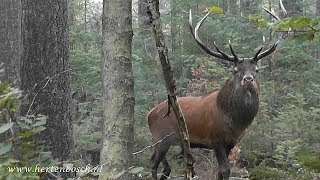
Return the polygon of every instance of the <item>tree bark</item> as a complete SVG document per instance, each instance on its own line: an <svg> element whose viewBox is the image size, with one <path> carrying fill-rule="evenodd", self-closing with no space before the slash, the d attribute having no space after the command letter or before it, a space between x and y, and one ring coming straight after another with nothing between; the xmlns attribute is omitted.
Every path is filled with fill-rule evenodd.
<svg viewBox="0 0 320 180"><path fill-rule="evenodd" d="M316 0L316 16L319 17L320 15L320 0Z"/></svg>
<svg viewBox="0 0 320 180"><path fill-rule="evenodd" d="M5 70L4 76L1 76L0 79L2 81L6 81L10 82L13 87L20 87L20 75L19 75L21 55L21 17L22 13L21 0L2 0L0 3L0 55L0 64L1 64L0 68Z"/></svg>
<svg viewBox="0 0 320 180"><path fill-rule="evenodd" d="M147 6L145 0L138 0L138 10L139 24L140 28L145 29L150 29L151 27L150 21L147 14L147 9L148 11Z"/></svg>
<svg viewBox="0 0 320 180"><path fill-rule="evenodd" d="M126 0L121 1L115 0L104 0L103 3L102 28L103 35L102 54L102 59L103 63L102 70L102 93L103 117L102 146L100 156L100 162L103 166L103 170L106 174L99 177L101 179L107 179L119 172L130 167L133 156L134 132L134 106L135 102L134 97L134 90L132 64L132 46L131 48L133 34L132 27L132 0ZM128 177L124 177L124 179L129 179L129 175Z"/></svg>
<svg viewBox="0 0 320 180"><path fill-rule="evenodd" d="M315 13L316 17L320 17L320 0L316 0L316 15ZM319 59L320 54L320 50L319 46L316 46L315 49L315 53L314 57L318 59Z"/></svg>
<svg viewBox="0 0 320 180"><path fill-rule="evenodd" d="M171 46L172 52L176 52L177 51L181 48L179 44L179 33L180 25L177 19L178 19L178 15L179 16L177 11L178 9L178 5L176 1L174 0L170 0L171 13L169 14L171 15L170 19L171 27L170 25L171 31Z"/></svg>
<svg viewBox="0 0 320 180"><path fill-rule="evenodd" d="M168 56L168 50L165 44L165 40L164 35L162 31L160 16L159 7L159 0L147 0L148 4L148 14L152 23L156 46L158 50L159 58L162 66L162 70L168 95L168 115L170 112L171 106L176 116L180 130L181 144L184 158L185 178L191 180L195 174L194 171L193 165L195 161L190 151L190 145L188 131L183 114L179 105L177 101L176 92L176 88L175 83L173 78L173 74Z"/></svg>
<svg viewBox="0 0 320 180"><path fill-rule="evenodd" d="M84 31L86 35L88 31L87 28L87 7L88 3L87 1L89 0L84 0ZM84 52L88 52L88 44L86 40L84 42Z"/></svg>
<svg viewBox="0 0 320 180"><path fill-rule="evenodd" d="M61 161L67 161L73 159L74 147L71 118L69 110L70 94L70 71L69 67L68 32L68 7L67 0L23 0L22 3L24 24L22 29L23 49L21 73L21 88L25 93L28 103L21 108L21 115L25 115L42 114L47 116L46 130L41 133L38 137L39 140L44 140L50 147L53 157L57 158Z"/></svg>

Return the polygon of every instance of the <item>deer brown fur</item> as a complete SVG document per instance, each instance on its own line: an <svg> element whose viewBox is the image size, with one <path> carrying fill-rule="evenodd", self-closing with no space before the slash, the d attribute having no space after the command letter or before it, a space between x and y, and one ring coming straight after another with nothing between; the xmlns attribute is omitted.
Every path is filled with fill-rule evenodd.
<svg viewBox="0 0 320 180"><path fill-rule="evenodd" d="M261 49L251 58L243 58L240 60L233 51L231 45L230 48L233 56L227 55L216 47L217 52L211 51L203 45L197 34L197 32L202 23L209 13L198 23L194 32L192 27L191 12L190 13L190 25L192 34L199 46L206 52L211 55L234 63L231 77L224 83L220 90L212 92L204 96L192 97L185 97L177 98L185 118L191 147L205 148L214 149L215 151L219 166L218 179L228 179L230 172L227 158L231 150L239 141L243 135L245 130L252 122L258 112L259 104L259 82L257 78L258 60L272 53L276 48L276 44L267 50L261 53ZM165 156L171 145L172 146L180 145L179 129L177 120L172 110L169 115L166 115L168 110L168 104L165 100L151 110L147 116L148 125L154 142L162 141L156 145L151 159L152 163L152 175L153 179L157 179L157 171L160 161L165 165L161 179L165 179L169 176L171 169L165 157ZM164 139L166 136L173 132L175 133Z"/></svg>

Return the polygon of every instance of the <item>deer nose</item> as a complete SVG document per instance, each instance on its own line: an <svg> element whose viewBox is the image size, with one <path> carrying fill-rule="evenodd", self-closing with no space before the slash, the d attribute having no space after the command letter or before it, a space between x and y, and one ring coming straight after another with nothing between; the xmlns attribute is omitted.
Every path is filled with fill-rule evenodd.
<svg viewBox="0 0 320 180"><path fill-rule="evenodd" d="M245 82L250 82L251 84L254 80L253 76L249 75L247 76L246 76L243 78Z"/></svg>

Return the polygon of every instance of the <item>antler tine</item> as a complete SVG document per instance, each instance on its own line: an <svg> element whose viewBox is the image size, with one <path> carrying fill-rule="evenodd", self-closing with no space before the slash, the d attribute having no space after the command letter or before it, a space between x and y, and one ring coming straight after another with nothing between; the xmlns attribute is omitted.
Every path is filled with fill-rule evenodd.
<svg viewBox="0 0 320 180"><path fill-rule="evenodd" d="M255 56L256 57L253 57L254 62L255 61L259 61L258 60L263 58L269 55L276 50L279 40L275 43L268 49L259 54L258 52Z"/></svg>
<svg viewBox="0 0 320 180"><path fill-rule="evenodd" d="M257 61L257 58L261 51L262 51L263 47L261 47L256 53L252 60L255 61Z"/></svg>
<svg viewBox="0 0 320 180"><path fill-rule="evenodd" d="M236 61L239 61L239 59L235 52L234 51L231 44L230 43L229 41L229 46L230 50Z"/></svg>
<svg viewBox="0 0 320 180"><path fill-rule="evenodd" d="M224 58L225 59L229 59L230 57L230 56L226 54L218 48L218 47L214 41L213 44L214 42L214 46L217 52L218 51Z"/></svg>
<svg viewBox="0 0 320 180"><path fill-rule="evenodd" d="M226 54L219 49L215 44L214 42L214 45L215 47L218 52L213 51L206 47L202 42L198 35L198 31L201 26L206 18L207 18L210 13L209 11L197 24L195 28L196 29L193 29L192 20L192 12L190 8L189 17L189 24L190 30L192 34L193 37L201 49L208 54L215 57L229 61L236 63L238 61L235 59L236 58Z"/></svg>

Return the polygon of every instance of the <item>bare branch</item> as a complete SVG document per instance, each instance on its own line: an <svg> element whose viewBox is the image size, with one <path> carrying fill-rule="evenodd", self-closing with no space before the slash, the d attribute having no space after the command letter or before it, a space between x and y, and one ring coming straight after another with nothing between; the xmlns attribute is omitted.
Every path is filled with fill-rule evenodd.
<svg viewBox="0 0 320 180"><path fill-rule="evenodd" d="M280 18L276 15L274 11L272 9L271 11L266 8L261 6L261 8L269 14L274 18L277 20L280 20Z"/></svg>
<svg viewBox="0 0 320 180"><path fill-rule="evenodd" d="M37 91L30 104L27 112L26 115L30 115L29 114L34 103L36 98L41 91L42 90L50 83L48 82L51 82L53 78L57 77L61 75L66 72L71 71L71 69L67 69L67 70L60 72L50 77L49 76L44 79L45 80L47 80L43 86ZM40 84L38 82L33 88L33 89ZM27 96L28 96L30 92L26 95Z"/></svg>
<svg viewBox="0 0 320 180"><path fill-rule="evenodd" d="M283 4L282 0L279 0L280 7L283 12L285 18L286 16L287 18L288 13Z"/></svg>
<svg viewBox="0 0 320 180"><path fill-rule="evenodd" d="M146 147L139 151L133 153L133 155L136 155L145 151L146 150L151 148L155 146L163 141L176 132L171 132L171 133L167 135L162 139L158 141L152 145Z"/></svg>

